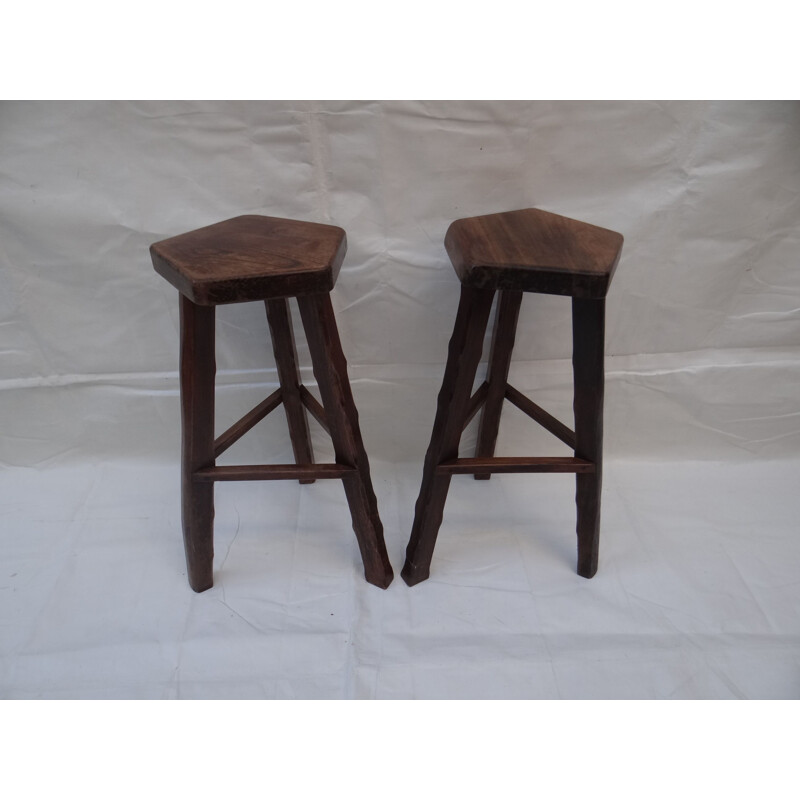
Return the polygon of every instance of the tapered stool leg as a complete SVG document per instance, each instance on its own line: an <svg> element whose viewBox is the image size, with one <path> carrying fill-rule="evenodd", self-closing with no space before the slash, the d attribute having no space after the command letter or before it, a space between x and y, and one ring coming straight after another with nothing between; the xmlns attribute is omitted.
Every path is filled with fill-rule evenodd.
<svg viewBox="0 0 800 800"><path fill-rule="evenodd" d="M497 312L493 332L487 379L488 389L480 420L476 450L476 457L494 457L503 402L504 401L522 296L522 291L503 291L499 293ZM475 473L474 478L478 480L489 480L492 474L488 473Z"/></svg>
<svg viewBox="0 0 800 800"><path fill-rule="evenodd" d="M295 460L298 465L313 464L313 452L305 407L302 402L300 391L300 378L289 306L286 298L265 300L266 310L272 341L275 360L281 388L281 395L287 419ZM304 484L314 483L314 479L299 479L299 483Z"/></svg>
<svg viewBox="0 0 800 800"><path fill-rule="evenodd" d="M594 473L576 475L577 534L578 540L578 574L589 579L596 573L598 564L602 471L604 376L605 299L572 299L573 340L574 406L576 444L574 456L591 461L596 465Z"/></svg>
<svg viewBox="0 0 800 800"><path fill-rule="evenodd" d="M342 350L329 293L297 297L314 371L326 415L337 463L352 466L356 469L342 479L351 514L354 531L359 545L367 581L381 588L386 588L394 578L385 545L382 525L378 512L377 501L371 481L368 459L363 443L358 422L358 415L347 374L347 364Z"/></svg>
<svg viewBox="0 0 800 800"><path fill-rule="evenodd" d="M406 561L401 575L409 587L429 578L431 561L439 528L441 524L451 475L436 473L440 462L458 457L458 447L466 416L472 386L482 352L484 338L495 290L478 290L462 284L460 301L453 333L449 344L447 364L437 403L437 411L431 439L424 463L422 484L415 509L415 517L406 553Z"/></svg>
<svg viewBox="0 0 800 800"><path fill-rule="evenodd" d="M214 394L215 372L215 308L211 306L198 306L181 294L180 303L180 327L181 331L180 374L182 429L182 522L189 583L194 591L201 592L213 586L213 542L214 496L213 482L199 482L193 476L198 469L214 465Z"/></svg>

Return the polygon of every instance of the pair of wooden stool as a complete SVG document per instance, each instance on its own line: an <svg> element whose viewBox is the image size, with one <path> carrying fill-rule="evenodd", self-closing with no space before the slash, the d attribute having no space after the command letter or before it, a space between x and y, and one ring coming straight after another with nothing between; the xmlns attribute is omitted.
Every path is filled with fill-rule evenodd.
<svg viewBox="0 0 800 800"><path fill-rule="evenodd" d="M260 216L242 216L153 244L150 251L155 269L180 291L182 454L182 517L189 583L198 593L213 586L214 481L298 479L303 484L326 478L342 479L368 582L385 589L393 577L330 297L346 251L346 232L335 226ZM444 244L461 281L461 295L402 577L411 586L427 578L451 477L463 473L487 480L495 472L569 472L577 474L578 574L590 578L597 570L602 468L603 357L605 296L622 248L622 235L535 208L457 220L448 229ZM534 292L572 296L575 432L568 428L507 383L522 292ZM216 305L264 300L281 387L216 439L214 435L215 313ZM296 464L215 466L216 458L282 402L285 408ZM502 402L506 398L575 450L571 458L494 458ZM300 382L288 300L293 296L297 300L322 403ZM314 463L306 411L310 412L331 436L336 463ZM494 295L499 295L487 380L472 392ZM464 427L483 408L475 458L458 458L458 447Z"/></svg>

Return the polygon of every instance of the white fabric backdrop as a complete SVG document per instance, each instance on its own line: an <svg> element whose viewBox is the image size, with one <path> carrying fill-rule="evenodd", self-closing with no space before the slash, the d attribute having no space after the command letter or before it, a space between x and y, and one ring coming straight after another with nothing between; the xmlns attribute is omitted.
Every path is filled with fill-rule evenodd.
<svg viewBox="0 0 800 800"><path fill-rule="evenodd" d="M800 394L800 233L800 105L795 103L305 102L34 103L0 103L0 411L0 504L4 573L0 580L0 693L4 696L261 696L354 697L797 696L800 691L800 606L796 593ZM589 583L574 576L572 483L563 477L496 477L486 485L454 480L430 582L410 590L398 578L385 594L363 584L340 486L279 484L218 487L216 587L202 596L191 595L182 574L178 496L177 295L150 267L147 248L155 240L240 214L257 213L335 223L348 232L349 251L333 296L394 566L399 574L458 296L458 284L441 243L451 219L533 205L622 232L627 242L608 298L605 503L600 574ZM511 381L569 423L571 410L569 301L562 297L525 296ZM218 309L218 424L225 425L259 401L276 381L262 306L252 304ZM281 415L276 413L234 448L226 461L289 461L292 455ZM510 406L505 410L498 447L506 454L563 452ZM320 456L331 450L323 433L313 432ZM298 325L300 361L309 364Z"/></svg>

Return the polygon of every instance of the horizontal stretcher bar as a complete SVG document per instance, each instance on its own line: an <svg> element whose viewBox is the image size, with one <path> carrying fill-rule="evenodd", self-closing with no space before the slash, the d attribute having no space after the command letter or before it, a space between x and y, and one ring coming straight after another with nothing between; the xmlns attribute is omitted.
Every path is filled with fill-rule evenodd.
<svg viewBox="0 0 800 800"><path fill-rule="evenodd" d="M297 465L293 464L277 465L246 465L206 467L195 472L193 476L194 480L203 482L220 481L283 480L304 479L340 479L355 471L355 467L332 463Z"/></svg>
<svg viewBox="0 0 800 800"><path fill-rule="evenodd" d="M583 459L571 457L490 457L488 458L460 458L447 461L438 465L436 469L437 474L449 475L484 473L591 473L595 472L595 463Z"/></svg>

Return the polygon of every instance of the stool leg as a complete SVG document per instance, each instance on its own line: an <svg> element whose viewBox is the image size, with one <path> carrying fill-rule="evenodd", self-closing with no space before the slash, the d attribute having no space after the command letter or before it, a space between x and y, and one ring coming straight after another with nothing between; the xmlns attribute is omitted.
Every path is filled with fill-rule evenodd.
<svg viewBox="0 0 800 800"><path fill-rule="evenodd" d="M596 573L598 564L602 472L605 300L572 298L573 339L574 407L576 444L575 456L595 463L595 472L591 474L577 474L576 479L577 530L578 544L578 574L589 579Z"/></svg>
<svg viewBox="0 0 800 800"><path fill-rule="evenodd" d="M333 443L337 463L353 466L357 469L342 479L351 514L353 527L359 545L367 581L381 588L387 588L394 577L385 546L383 529L371 480L367 455L363 443L358 422L358 415L347 374L347 363L343 354L329 294L301 296L297 298L314 370Z"/></svg>
<svg viewBox="0 0 800 800"><path fill-rule="evenodd" d="M302 402L300 392L300 378L297 362L296 349L288 301L286 298L264 300L273 346L274 355L281 388L281 395L287 419L295 460L298 465L313 464L313 452L305 407ZM300 479L298 483L305 484L314 483L314 479Z"/></svg>
<svg viewBox="0 0 800 800"><path fill-rule="evenodd" d="M421 488L415 509L415 517L406 553L406 561L401 574L407 585L412 586L429 578L430 565L450 483L450 476L437 474L436 469L441 462L457 457L459 444L474 379L483 349L483 342L495 290L479 290L463 285L453 333L449 345L447 364L437 403L437 411L430 444L425 458Z"/></svg>
<svg viewBox="0 0 800 800"><path fill-rule="evenodd" d="M488 390L480 421L476 451L476 457L494 457L503 401L504 401L522 296L522 291L501 291L499 295L497 312L494 326L487 378ZM474 478L478 480L490 480L491 473L475 473Z"/></svg>
<svg viewBox="0 0 800 800"><path fill-rule="evenodd" d="M180 325L181 331L180 374L182 429L182 522L189 583L194 591L201 592L213 586L213 554L214 482L197 482L192 477L198 469L214 465L214 393L215 371L215 306L198 306L181 294L180 301Z"/></svg>

